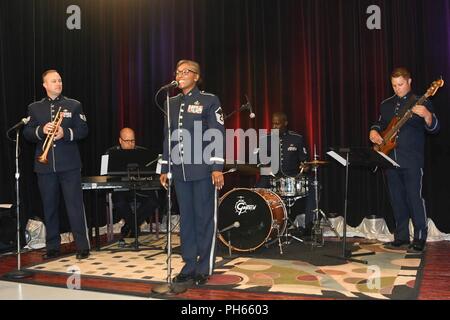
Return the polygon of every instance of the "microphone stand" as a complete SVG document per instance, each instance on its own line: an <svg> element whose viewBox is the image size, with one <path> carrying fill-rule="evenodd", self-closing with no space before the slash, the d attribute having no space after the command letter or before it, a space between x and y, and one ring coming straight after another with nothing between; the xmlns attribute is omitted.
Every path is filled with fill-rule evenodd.
<svg viewBox="0 0 450 320"><path fill-rule="evenodd" d="M225 228L217 232L220 234L224 233L222 232L227 232L228 240L227 244L228 250L228 255L227 259L232 259L236 257L236 256L232 254L232 249L231 234L231 230L236 227L234 222L232 225ZM215 202L217 209L217 200ZM218 192L216 191L215 191L216 193ZM217 199L217 195L216 198ZM216 189L217 191L217 188Z"/></svg>
<svg viewBox="0 0 450 320"><path fill-rule="evenodd" d="M229 114L225 116L224 115L224 120L228 119L230 117L236 113L237 112L241 112L245 110L249 110L248 103L244 104L237 109L233 111Z"/></svg>
<svg viewBox="0 0 450 320"><path fill-rule="evenodd" d="M146 164L145 167L148 167L159 160L160 160L160 156L158 156L158 157Z"/></svg>
<svg viewBox="0 0 450 320"><path fill-rule="evenodd" d="M231 259L235 258L236 257L232 254L231 237L231 230L230 226L218 231L217 232L217 236L223 232L227 229L228 241L228 252L229 256L226 258ZM217 187L215 187L214 194L214 215L217 222L218 216L218 209L219 211L218 202L218 191ZM237 168L233 167L223 173L223 175L237 171ZM234 223L233 226L234 228Z"/></svg>
<svg viewBox="0 0 450 320"><path fill-rule="evenodd" d="M171 223L172 199L171 191L172 187L172 179L171 156L171 134L170 107L169 88L166 88L166 100L167 110L166 114L167 122L167 135L168 157L168 168L167 179L168 183L167 194L167 244L167 279L165 284L159 285L152 288L152 293L163 294L177 294L185 292L188 288L186 286L174 284L172 281L172 266L171 268L172 250Z"/></svg>
<svg viewBox="0 0 450 320"><path fill-rule="evenodd" d="M9 272L4 275L6 278L13 279L21 279L33 276L31 273L23 270L21 270L21 257L20 234L20 206L19 183L20 178L19 161L19 135L20 127L16 127L16 134L15 159L16 173L15 171L16 189L16 206L17 238L17 270Z"/></svg>

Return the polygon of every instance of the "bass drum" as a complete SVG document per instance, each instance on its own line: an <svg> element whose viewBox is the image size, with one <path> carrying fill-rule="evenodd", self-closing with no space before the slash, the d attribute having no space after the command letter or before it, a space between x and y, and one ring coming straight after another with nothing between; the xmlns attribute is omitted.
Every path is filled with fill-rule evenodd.
<svg viewBox="0 0 450 320"><path fill-rule="evenodd" d="M285 206L281 198L275 193L267 189L255 189L237 188L228 192L220 198L218 217L218 227L220 240L226 245L237 251L253 251L265 244L274 242L285 230L287 222L287 215Z"/></svg>

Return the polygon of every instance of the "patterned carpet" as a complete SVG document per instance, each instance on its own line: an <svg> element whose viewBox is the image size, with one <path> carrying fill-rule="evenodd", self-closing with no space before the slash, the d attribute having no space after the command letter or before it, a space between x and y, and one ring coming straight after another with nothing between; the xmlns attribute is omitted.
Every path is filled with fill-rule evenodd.
<svg viewBox="0 0 450 320"><path fill-rule="evenodd" d="M262 292L279 293L302 296L351 299L415 299L418 293L423 263L422 255L409 253L405 250L390 250L383 248L382 243L364 243L348 245L355 253L374 252L375 254L357 258L367 261L367 265L338 259L329 256L339 256L341 252L341 242L327 241L323 247L314 247L296 242L285 246L281 255L277 246L263 247L252 253L242 253L233 258L228 257L228 251L219 247L215 272L206 286L201 288L220 290L244 292ZM139 238L142 243L151 240L151 248L144 251L115 251L118 247L114 245L93 253L88 259L79 261L73 256L61 257L57 259L27 268L36 272L67 274L79 271L83 277L97 277L121 280L144 281L154 283L166 281L167 272L166 255L162 249L165 244L164 239L155 241L149 236ZM177 275L183 264L179 252L179 238L173 236L172 275ZM144 244L139 248L147 248Z"/></svg>
<svg viewBox="0 0 450 320"><path fill-rule="evenodd" d="M312 263L306 259L268 259L253 257L240 257L232 260L216 270L217 276L210 281L209 285L219 285L224 282L235 290L245 290L298 294L323 297L375 299L413 299L417 298L422 261L421 255L407 253L405 250L392 250L384 249L382 244L361 244L354 253L376 252L375 254L356 258L367 261L367 265L359 263L342 261L338 262L333 258L323 258L322 255L326 255L333 251L335 255L339 256L339 249L336 243L327 243L326 246L332 246L336 250L329 250L332 248L315 248L313 252L307 252L305 256L315 256L323 263ZM301 257L300 251L297 255Z"/></svg>

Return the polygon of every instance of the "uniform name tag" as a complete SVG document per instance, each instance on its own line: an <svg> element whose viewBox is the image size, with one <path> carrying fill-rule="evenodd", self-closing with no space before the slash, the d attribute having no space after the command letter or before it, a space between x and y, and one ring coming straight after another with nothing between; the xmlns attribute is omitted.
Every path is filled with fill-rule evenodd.
<svg viewBox="0 0 450 320"><path fill-rule="evenodd" d="M66 118L72 118L72 113L67 111L63 111L63 117Z"/></svg>
<svg viewBox="0 0 450 320"><path fill-rule="evenodd" d="M288 151L297 151L297 147L293 145L292 145L288 147Z"/></svg>
<svg viewBox="0 0 450 320"><path fill-rule="evenodd" d="M203 106L201 105L189 105L188 108L187 112L189 113L200 114L201 114L203 110Z"/></svg>

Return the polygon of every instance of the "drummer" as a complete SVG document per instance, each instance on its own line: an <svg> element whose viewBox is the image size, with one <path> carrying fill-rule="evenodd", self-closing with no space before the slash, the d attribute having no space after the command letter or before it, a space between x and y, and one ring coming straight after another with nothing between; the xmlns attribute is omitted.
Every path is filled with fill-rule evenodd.
<svg viewBox="0 0 450 320"><path fill-rule="evenodd" d="M279 154L280 158L279 160L280 168L278 172L275 176L277 178L286 177L298 177L302 175L308 179L307 173L309 168L302 164L309 159L307 150L303 136L293 131L287 130L288 123L286 114L282 112L275 112L272 116L272 129L279 129ZM309 192L305 195L306 199L306 208L298 208L300 203L301 202L296 202L292 209L292 212L299 212L304 209L306 214L305 221L305 228L302 233L307 237L311 235L314 218L314 212L313 212L315 205L314 193L309 182ZM274 176L261 175L259 181L254 185L258 188L271 188L271 180ZM267 144L268 149L267 155L270 155L270 141L271 135L265 137L268 139Z"/></svg>

